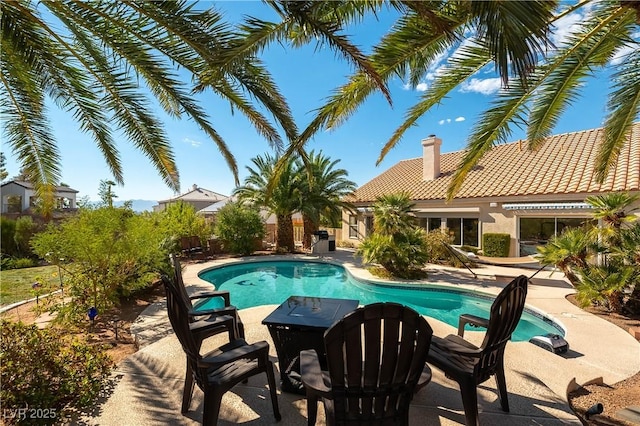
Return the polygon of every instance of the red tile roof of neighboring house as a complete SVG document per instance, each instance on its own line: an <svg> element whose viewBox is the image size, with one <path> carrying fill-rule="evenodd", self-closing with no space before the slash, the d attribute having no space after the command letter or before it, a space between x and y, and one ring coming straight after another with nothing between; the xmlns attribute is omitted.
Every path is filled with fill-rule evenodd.
<svg viewBox="0 0 640 426"><path fill-rule="evenodd" d="M591 193L618 191L640 191L640 123L635 123L614 167L601 185L596 182L594 164L599 144L605 132L601 128L552 136L536 151L529 151L526 140L499 145L487 152L468 176L455 198L460 199L466 198ZM413 200L432 200L445 199L447 189L464 151L441 154L440 177L431 181L423 181L422 157L401 161L359 188L348 200L352 202L372 202L380 195L407 191Z"/></svg>

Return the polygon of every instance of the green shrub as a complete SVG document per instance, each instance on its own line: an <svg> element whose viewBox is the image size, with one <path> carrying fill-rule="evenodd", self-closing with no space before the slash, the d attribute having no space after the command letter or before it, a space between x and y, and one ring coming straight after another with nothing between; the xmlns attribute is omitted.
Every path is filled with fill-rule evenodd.
<svg viewBox="0 0 640 426"><path fill-rule="evenodd" d="M38 226L30 216L22 216L16 220L15 227L14 239L18 253L22 256L30 256L33 254L29 243L31 239L36 233L38 230Z"/></svg>
<svg viewBox="0 0 640 426"><path fill-rule="evenodd" d="M505 233L486 233L482 235L483 245L483 252L485 256L496 257L508 257L510 250L510 235Z"/></svg>
<svg viewBox="0 0 640 426"><path fill-rule="evenodd" d="M438 229L430 231L426 234L425 238L427 246L427 262L432 263L438 263L443 261L448 262L452 262L452 254L446 249L446 244L451 244L452 238L448 233Z"/></svg>
<svg viewBox="0 0 640 426"><path fill-rule="evenodd" d="M98 348L64 335L52 328L39 329L34 325L28 325L2 320L0 347L0 370L2 385L0 394L5 412L27 407L46 408L57 416L63 408L86 406L92 403L97 396L102 384L109 374L112 362L109 357Z"/></svg>
<svg viewBox="0 0 640 426"><path fill-rule="evenodd" d="M14 239L16 226L16 221L5 217L0 217L0 248L2 253L9 256L13 256L17 254L17 249L16 244Z"/></svg>
<svg viewBox="0 0 640 426"><path fill-rule="evenodd" d="M3 261L2 265L2 269L18 269L29 268L37 266L37 262L30 258L17 258L13 259L9 258L9 259Z"/></svg>
<svg viewBox="0 0 640 426"><path fill-rule="evenodd" d="M356 254L362 256L364 261L368 263L378 263L395 277L411 279L420 277L422 275L422 268L427 260L427 247L425 237L425 233L424 229L415 228L405 230L392 236L375 233L366 238L358 248Z"/></svg>
<svg viewBox="0 0 640 426"><path fill-rule="evenodd" d="M65 296L73 298L73 303L65 303L59 307L56 321L79 321L85 319L88 308L96 307L99 312L105 312L117 303L120 297L129 295L131 292L151 285L157 277L157 271L167 270L169 247L165 244L167 236L151 215L138 215L129 209L104 207L96 209L81 209L79 214L62 222L59 226L50 226L47 230L36 235L31 241L34 252L44 259L51 259L54 264L60 259L65 259L68 264L65 268Z"/></svg>
<svg viewBox="0 0 640 426"><path fill-rule="evenodd" d="M238 203L228 203L220 208L216 216L215 234L223 243L225 250L235 254L248 255L262 245L262 240L265 234L265 227L258 209L245 206Z"/></svg>

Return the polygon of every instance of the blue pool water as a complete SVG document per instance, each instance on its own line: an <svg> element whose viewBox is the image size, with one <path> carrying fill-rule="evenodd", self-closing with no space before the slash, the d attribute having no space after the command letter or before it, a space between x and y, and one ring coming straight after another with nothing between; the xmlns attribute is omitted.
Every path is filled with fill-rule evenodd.
<svg viewBox="0 0 640 426"><path fill-rule="evenodd" d="M232 304L241 309L263 305L273 304L278 305L292 295L356 299L363 305L383 301L397 302L411 307L423 315L440 320L457 328L459 315L466 313L487 317L493 298L489 295L483 297L473 293L446 289L425 285L418 288L383 285L356 280L341 266L326 263L303 261L262 261L233 264L200 272L200 278L215 285L217 289L230 291ZM525 310L512 338L515 341L525 341L536 335L543 335L548 333L565 334L549 320ZM198 308L205 309L205 305Z"/></svg>

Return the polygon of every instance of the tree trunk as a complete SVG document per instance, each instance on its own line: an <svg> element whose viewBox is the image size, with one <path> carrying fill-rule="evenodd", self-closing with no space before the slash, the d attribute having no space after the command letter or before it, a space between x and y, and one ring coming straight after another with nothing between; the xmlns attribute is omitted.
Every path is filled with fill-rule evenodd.
<svg viewBox="0 0 640 426"><path fill-rule="evenodd" d="M279 252L285 252L289 253L294 251L294 241L293 224L292 215L277 215L277 233L276 250Z"/></svg>
<svg viewBox="0 0 640 426"><path fill-rule="evenodd" d="M319 227L313 220L306 215L303 214L303 226L304 230L303 241L303 248L308 250L311 249L312 237L313 233L317 231Z"/></svg>

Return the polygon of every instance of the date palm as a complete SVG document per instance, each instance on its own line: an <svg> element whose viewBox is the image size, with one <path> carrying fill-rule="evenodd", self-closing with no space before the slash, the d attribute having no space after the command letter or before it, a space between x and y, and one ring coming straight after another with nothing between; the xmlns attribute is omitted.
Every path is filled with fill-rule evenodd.
<svg viewBox="0 0 640 426"><path fill-rule="evenodd" d="M292 252L294 248L293 222L292 217L295 212L300 210L301 198L299 174L295 169L294 159L290 159L281 167L276 177L276 166L279 158L266 154L252 159L253 166L246 166L249 174L244 180L244 184L238 187L234 192L241 202L246 202L259 207L263 207L276 216L276 251Z"/></svg>
<svg viewBox="0 0 640 426"><path fill-rule="evenodd" d="M301 211L303 218L304 235L303 240L303 247L308 249L311 245L311 234L318 230L322 218L326 218L329 222L334 223L340 220L343 208L352 209L351 204L342 200L344 196L356 190L356 183L347 179L348 173L345 169L336 167L340 160L332 160L321 152L317 153L311 151L305 159L299 157L296 164L298 170L301 188Z"/></svg>
<svg viewBox="0 0 640 426"><path fill-rule="evenodd" d="M272 114L290 140L298 133L288 107L269 74L258 59L235 49L238 39L234 29L214 9L198 10L195 3L185 1L167 2L133 1L16 0L0 2L2 37L0 63L0 104L5 142L15 155L41 197L50 192L61 176L58 142L53 136L48 109L54 106L71 114L81 130L91 138L103 155L116 183L123 184L122 160L113 134L118 133L147 157L167 185L175 191L179 191L179 176L170 142L161 121L152 106L153 102L170 116L176 118L186 117L196 123L217 146L237 180L237 164L226 142L213 126L207 113L195 98L193 91L210 90L248 118L259 133L275 147L283 144L278 130L253 103L258 104ZM195 87L184 81L191 77Z"/></svg>

